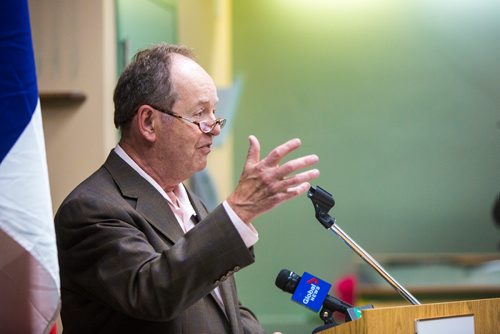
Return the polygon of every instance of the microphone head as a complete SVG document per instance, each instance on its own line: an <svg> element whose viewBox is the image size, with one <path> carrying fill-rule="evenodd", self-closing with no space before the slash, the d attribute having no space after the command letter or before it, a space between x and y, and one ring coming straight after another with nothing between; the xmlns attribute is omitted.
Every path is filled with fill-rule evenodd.
<svg viewBox="0 0 500 334"><path fill-rule="evenodd" d="M286 269L282 269L277 276L275 281L275 285L279 288L286 292L291 293L293 294L298 285L299 281L300 281L301 277L293 272Z"/></svg>

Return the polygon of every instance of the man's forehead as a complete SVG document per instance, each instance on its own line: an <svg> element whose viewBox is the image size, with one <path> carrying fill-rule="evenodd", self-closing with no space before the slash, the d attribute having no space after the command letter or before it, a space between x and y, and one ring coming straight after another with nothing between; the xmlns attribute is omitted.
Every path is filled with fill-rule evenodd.
<svg viewBox="0 0 500 334"><path fill-rule="evenodd" d="M212 103L217 104L219 100L218 96L216 95L214 100L209 99L211 98L205 97L203 96L198 98L197 105L201 105L199 106L206 105L211 105Z"/></svg>
<svg viewBox="0 0 500 334"><path fill-rule="evenodd" d="M197 62L190 58L183 55L175 53L171 55L171 70L172 74L176 74L181 75L183 74L188 75L191 73L200 71L201 72L206 72Z"/></svg>
<svg viewBox="0 0 500 334"><path fill-rule="evenodd" d="M197 63L193 60L183 55L175 54L172 59L172 65L171 72L173 85L178 94L184 95L184 93L190 94L194 92L200 93L195 104L206 104L213 103L218 101L217 90L214 82L210 75Z"/></svg>

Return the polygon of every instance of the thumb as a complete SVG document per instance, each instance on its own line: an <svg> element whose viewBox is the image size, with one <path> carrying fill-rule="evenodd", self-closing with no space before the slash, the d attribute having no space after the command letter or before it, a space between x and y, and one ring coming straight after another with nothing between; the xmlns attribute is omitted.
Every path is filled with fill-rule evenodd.
<svg viewBox="0 0 500 334"><path fill-rule="evenodd" d="M248 137L249 145L249 149L247 154L246 165L250 164L254 164L260 161L260 144L258 140L255 136L251 135Z"/></svg>

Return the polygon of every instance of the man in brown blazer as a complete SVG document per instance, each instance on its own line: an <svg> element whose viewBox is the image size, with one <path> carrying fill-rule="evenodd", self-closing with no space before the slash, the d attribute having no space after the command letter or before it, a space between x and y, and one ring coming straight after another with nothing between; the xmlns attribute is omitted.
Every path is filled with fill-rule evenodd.
<svg viewBox="0 0 500 334"><path fill-rule="evenodd" d="M209 214L201 201L181 183L205 167L214 136L219 134L226 120L214 116L217 94L213 80L194 60L189 50L180 46L160 44L139 53L121 76L115 90L115 124L121 131L120 143L111 152L103 166L83 182L64 200L55 217L61 281L63 329L65 333L264 333L263 329L252 312L239 303L232 274L254 262L252 248L259 238L251 220L283 202L309 190L309 181L319 176L318 170L314 169L292 174L317 162L318 156L308 155L280 164L284 157L300 146L300 140L293 139L277 147L261 160L259 141L250 135L248 156L240 180L233 193Z"/></svg>

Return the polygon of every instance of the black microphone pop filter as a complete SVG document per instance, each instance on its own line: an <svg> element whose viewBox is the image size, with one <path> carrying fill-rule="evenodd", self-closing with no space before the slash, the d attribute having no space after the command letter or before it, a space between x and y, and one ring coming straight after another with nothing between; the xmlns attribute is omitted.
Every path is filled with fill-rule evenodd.
<svg viewBox="0 0 500 334"><path fill-rule="evenodd" d="M282 269L278 274L275 281L275 285L279 288L286 292L291 293L293 294L295 290L296 289L301 277L291 271L286 269Z"/></svg>

